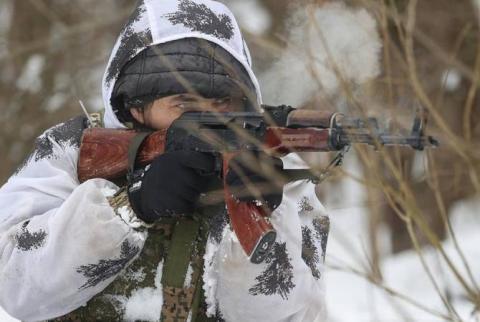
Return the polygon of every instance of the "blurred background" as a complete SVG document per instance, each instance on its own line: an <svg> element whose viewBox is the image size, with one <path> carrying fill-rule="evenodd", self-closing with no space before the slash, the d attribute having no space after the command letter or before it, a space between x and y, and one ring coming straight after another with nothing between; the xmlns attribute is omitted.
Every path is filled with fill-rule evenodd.
<svg viewBox="0 0 480 322"><path fill-rule="evenodd" d="M331 215L331 229L324 275L327 313L331 321L480 321L480 291L477 283L480 276L480 161L479 138L480 98L478 94L480 73L479 28L480 0L348 0L344 1L312 0L224 0L236 16L250 47L254 68L262 86L265 103L338 111L357 117L376 116L389 131L402 134L408 133L418 107L429 113L427 133L440 139L441 147L420 153L408 148L382 148L376 151L369 147L355 146L347 155L343 166L318 187L318 195ZM36 137L49 127L82 113L79 100L91 111L102 109L101 78L113 44L136 1L132 0L75 1L55 0L0 0L0 162L0 183L4 183L29 153ZM303 155L313 168L322 169L333 156L327 153Z"/></svg>

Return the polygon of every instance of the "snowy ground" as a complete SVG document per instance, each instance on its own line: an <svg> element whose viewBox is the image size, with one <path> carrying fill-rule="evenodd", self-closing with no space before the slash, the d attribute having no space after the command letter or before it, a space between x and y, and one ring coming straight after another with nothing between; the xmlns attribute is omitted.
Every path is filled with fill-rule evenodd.
<svg viewBox="0 0 480 322"><path fill-rule="evenodd" d="M384 285L413 301L423 308L410 304L405 300L390 295L385 291L369 282L364 278L349 272L350 267L365 273L366 253L368 242L366 223L366 209L360 207L364 200L363 188L348 180L344 185L346 198L341 209L330 209L332 229L327 250L327 270L325 274L327 308L330 322L383 321L445 321L440 317L428 312L431 311L447 315L447 311L421 263L418 254L411 250L394 256L386 256L383 260L381 266L384 278ZM459 244L477 281L480 281L480 235L479 198L458 202L450 211L453 224ZM459 283L449 271L446 264L433 249L424 249L425 261L442 293L449 298L462 321L480 321L479 313L474 314L473 306L465 300L466 294ZM462 276L468 276L460 258L450 239L443 244ZM385 233L385 241L389 233Z"/></svg>

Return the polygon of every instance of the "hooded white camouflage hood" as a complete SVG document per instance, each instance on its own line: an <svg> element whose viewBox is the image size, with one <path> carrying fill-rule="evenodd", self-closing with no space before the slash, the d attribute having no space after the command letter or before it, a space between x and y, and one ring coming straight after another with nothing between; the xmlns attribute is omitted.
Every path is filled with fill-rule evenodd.
<svg viewBox="0 0 480 322"><path fill-rule="evenodd" d="M243 65L256 89L258 104L261 105L261 95L258 82L252 70L249 50L241 34L240 29L233 15L227 7L219 2L207 0L171 0L167 1L149 0L141 0L125 25L113 49L103 78L102 91L105 108L104 124L108 128L124 128L125 126L119 121L114 112L110 101L115 83L123 66L140 52L147 47L185 38L194 38L205 39L218 45L227 51Z"/></svg>

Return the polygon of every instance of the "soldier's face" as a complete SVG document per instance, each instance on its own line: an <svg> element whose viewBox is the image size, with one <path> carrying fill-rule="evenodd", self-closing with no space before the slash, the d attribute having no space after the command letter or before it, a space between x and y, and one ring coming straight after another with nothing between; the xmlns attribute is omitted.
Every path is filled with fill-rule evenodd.
<svg viewBox="0 0 480 322"><path fill-rule="evenodd" d="M243 111L243 101L239 98L230 98L230 97L214 99L208 99L199 95L191 94L181 94L170 96L155 100L153 104L143 109L134 108L130 110L133 117L139 122L150 128L157 130L162 129L167 129L172 123L176 119L183 113L187 111L203 111L218 112L239 111Z"/></svg>

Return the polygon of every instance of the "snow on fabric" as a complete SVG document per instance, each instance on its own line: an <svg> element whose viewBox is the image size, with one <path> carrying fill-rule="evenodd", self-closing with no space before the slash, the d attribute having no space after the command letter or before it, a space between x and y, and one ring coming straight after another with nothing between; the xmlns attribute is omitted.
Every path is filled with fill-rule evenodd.
<svg viewBox="0 0 480 322"><path fill-rule="evenodd" d="M343 81L353 84L361 84L377 76L380 72L379 57L381 49L381 43L374 18L364 9L352 9L341 3L335 2L326 4L312 12L302 8L294 13L288 25L289 35L287 36L288 46L285 52L261 78L262 88L265 97L269 98L269 103L299 106L320 90L328 94L337 92Z"/></svg>
<svg viewBox="0 0 480 322"><path fill-rule="evenodd" d="M218 251L218 245L221 240L215 241L214 237L210 237L207 243L206 250L204 256L204 265L203 282L204 280L203 288L205 296L205 301L207 305L207 316L213 316L216 314L217 310L216 289L218 277L218 272L216 264L213 260ZM227 258L223 258L224 261Z"/></svg>
<svg viewBox="0 0 480 322"><path fill-rule="evenodd" d="M156 271L155 282L155 287L150 287L138 289L125 301L125 314L124 318L129 321L136 321L140 320L145 321L158 321L163 303L163 297L161 281L163 268L163 261L159 263Z"/></svg>

